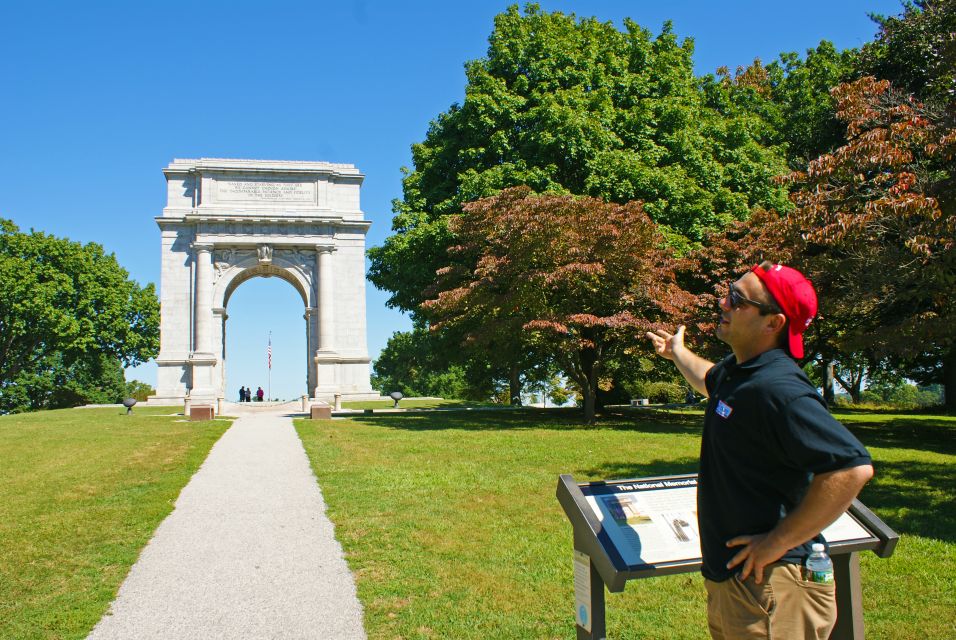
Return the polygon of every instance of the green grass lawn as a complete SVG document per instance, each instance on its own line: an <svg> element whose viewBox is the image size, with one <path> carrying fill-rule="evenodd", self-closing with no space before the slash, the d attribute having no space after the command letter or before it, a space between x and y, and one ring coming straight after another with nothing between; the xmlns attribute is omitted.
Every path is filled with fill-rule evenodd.
<svg viewBox="0 0 956 640"><path fill-rule="evenodd" d="M458 408L481 407L498 406L487 403L457 400L439 399L404 399L399 402L399 409L444 408ZM390 409L394 407L394 400L372 400L368 401L342 402L342 407L346 409Z"/></svg>
<svg viewBox="0 0 956 640"><path fill-rule="evenodd" d="M340 540L356 577L370 638L515 638L573 638L572 531L554 495L559 473L571 473L579 481L696 472L701 414L652 411L602 419L593 427L583 427L576 412L526 410L518 412L457 412L360 416L350 420L299 421L295 423L315 469ZM956 507L952 492L956 482L956 419L949 417L853 413L841 416L875 455L877 475L860 498L903 536L892 559L882 560L868 552L862 554L864 605L868 638L956 638L953 613L956 609ZM608 638L707 638L703 583L697 574L687 574L632 582L623 593L607 595Z"/></svg>
<svg viewBox="0 0 956 640"><path fill-rule="evenodd" d="M128 417L122 408L80 409L32 413L0 417L0 639L64 639L85 637L103 614L138 555L161 521L169 514L180 491L205 458L212 445L229 425L230 421L187 422L180 416L168 416L178 408L136 408Z"/></svg>

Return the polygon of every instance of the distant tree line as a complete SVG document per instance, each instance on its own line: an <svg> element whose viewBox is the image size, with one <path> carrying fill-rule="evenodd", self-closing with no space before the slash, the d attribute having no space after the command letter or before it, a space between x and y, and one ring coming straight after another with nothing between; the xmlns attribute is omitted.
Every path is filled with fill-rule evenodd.
<svg viewBox="0 0 956 640"><path fill-rule="evenodd" d="M130 396L143 400L151 388L141 382L125 382L124 367L141 363L156 355L159 341L159 304L153 284L142 287L132 280L115 258L96 243L82 244L32 230L26 234L10 221L0 219L0 412L4 413L96 403L117 403Z"/></svg>
<svg viewBox="0 0 956 640"><path fill-rule="evenodd" d="M859 49L839 51L825 40L802 56L784 52L778 60L696 77L692 67L693 41L676 39L668 22L657 35L627 19L622 30L594 19L513 6L496 17L486 57L466 63L465 98L432 121L424 141L412 146L413 167L404 170L403 199L394 201L393 235L369 251L371 282L390 293L389 305L412 314L415 330L394 335L375 364L376 381L386 392L399 385L440 395L520 400L522 387L558 374L575 385L589 419L603 401L620 400L652 383L673 383L673 373L653 359L642 335L648 328L688 322L695 341L714 355L724 350L711 339L716 302L728 281L762 259L786 262L806 271L818 289L822 307L810 333L806 365L828 390L834 380L858 401L867 381L904 380L943 385L946 405L956 409L956 270L954 198L956 146L956 0L906 4L898 17L876 17L876 38Z"/></svg>

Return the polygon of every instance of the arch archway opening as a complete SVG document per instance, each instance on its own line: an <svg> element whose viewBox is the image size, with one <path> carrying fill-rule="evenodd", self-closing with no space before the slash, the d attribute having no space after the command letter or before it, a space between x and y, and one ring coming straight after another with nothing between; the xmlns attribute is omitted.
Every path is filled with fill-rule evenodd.
<svg viewBox="0 0 956 640"><path fill-rule="evenodd" d="M232 282L224 298L226 317L224 322L223 361L225 368L225 398L238 402L240 387L251 388L253 397L260 386L266 399L292 400L309 394L308 367L307 324L304 318L305 298L296 283L283 275L260 267L243 273ZM271 332L271 371L269 367L269 346Z"/></svg>

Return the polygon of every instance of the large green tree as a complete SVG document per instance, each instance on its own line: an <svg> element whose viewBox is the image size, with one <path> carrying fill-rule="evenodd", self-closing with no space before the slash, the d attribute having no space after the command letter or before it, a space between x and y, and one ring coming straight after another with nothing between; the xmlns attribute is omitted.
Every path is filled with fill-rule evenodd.
<svg viewBox="0 0 956 640"><path fill-rule="evenodd" d="M446 262L445 250L456 242L446 223L449 215L460 213L464 204L516 185L527 185L535 191L587 195L619 203L638 199L672 244L698 241L710 230L723 227L728 221L745 218L754 206L787 208L785 191L771 182L773 176L787 171L781 151L761 145L760 123L748 113L726 114L708 106L692 66L693 42L679 42L668 23L657 36L628 19L622 32L610 23L546 11L529 4L523 12L514 6L496 17L486 57L466 64L465 102L453 105L432 122L424 141L411 147L414 167L405 174L402 200L395 202L394 234L381 246L370 249L370 281L391 293L388 304L416 313L436 270Z"/></svg>
<svg viewBox="0 0 956 640"><path fill-rule="evenodd" d="M159 304L152 284L142 287L132 280L112 254L106 254L100 245L93 243L84 245L36 231L22 232L12 222L4 220L0 222L0 403L7 410L48 406L43 397L67 397L59 390L65 390L71 380L78 384L116 370L121 366L132 366L156 355L159 344ZM14 399L23 397L32 398L27 406ZM48 395L42 390L46 384L55 387ZM32 384L33 392L24 389Z"/></svg>

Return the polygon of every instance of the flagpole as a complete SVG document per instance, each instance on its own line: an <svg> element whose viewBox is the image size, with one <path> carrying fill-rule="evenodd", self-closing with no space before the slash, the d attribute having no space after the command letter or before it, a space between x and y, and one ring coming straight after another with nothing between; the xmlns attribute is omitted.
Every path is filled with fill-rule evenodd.
<svg viewBox="0 0 956 640"><path fill-rule="evenodd" d="M268 399L271 400L271 367L272 361L271 338L271 331L269 332L268 349Z"/></svg>

